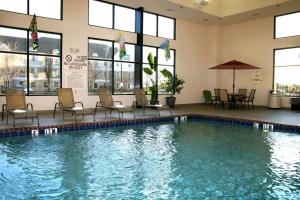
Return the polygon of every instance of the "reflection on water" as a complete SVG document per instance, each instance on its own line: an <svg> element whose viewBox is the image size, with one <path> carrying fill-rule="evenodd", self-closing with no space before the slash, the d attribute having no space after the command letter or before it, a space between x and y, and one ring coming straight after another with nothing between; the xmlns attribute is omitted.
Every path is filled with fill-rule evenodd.
<svg viewBox="0 0 300 200"><path fill-rule="evenodd" d="M27 137L0 139L0 198L11 199L76 199L80 198L101 199L240 199L297 199L300 195L300 135L284 133L264 133L251 128L224 126L214 124L195 122L179 124L164 124L102 130L91 132L73 133L54 136L44 136L36 138Z"/></svg>
<svg viewBox="0 0 300 200"><path fill-rule="evenodd" d="M300 140L299 135L286 134L282 133L273 133L268 135L267 140L270 147L270 162L268 166L271 171L270 176L273 178L272 183L270 186L269 195L275 198L281 198L283 199L287 197L287 193L289 199L300 199Z"/></svg>

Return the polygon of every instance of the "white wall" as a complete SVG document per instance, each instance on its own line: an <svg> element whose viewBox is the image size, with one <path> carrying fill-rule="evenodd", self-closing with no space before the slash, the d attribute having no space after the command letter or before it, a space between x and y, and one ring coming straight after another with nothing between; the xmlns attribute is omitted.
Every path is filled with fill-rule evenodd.
<svg viewBox="0 0 300 200"><path fill-rule="evenodd" d="M186 83L181 95L177 95L177 104L192 103L198 103L201 99L201 91L205 88L209 87L209 78L207 68L207 59L208 53L206 50L207 45L206 36L207 29L205 27L185 21L178 20L176 25L177 31L176 40L171 42L171 48L176 48L176 73L178 73L179 77L184 79ZM75 55L87 56L88 37L113 40L117 41L119 38L119 31L115 30L97 27L88 25L88 1L76 0L64 0L63 21L37 17L38 29L44 31L48 31L62 33L63 43L62 55L64 61L64 57L69 54ZM0 11L0 25L24 28L28 28L32 17L30 16L10 12ZM33 103L36 110L52 110L57 99L57 96L28 96L27 101ZM85 75L85 89L75 89L75 97L76 101L82 101L86 107L94 107L98 100L98 96L88 96L87 73L87 68L82 71ZM133 100L135 99L133 95L114 95L114 100L122 100L124 104L131 105ZM144 38L145 44L159 46L163 38L158 38L147 36ZM125 42L136 43L136 33L125 32ZM66 80L65 76L67 68L63 67L62 77L63 79L63 87L66 87ZM79 49L79 53L72 53L70 48ZM0 104L5 103L5 96L0 97ZM164 96L160 96L161 102L164 102Z"/></svg>

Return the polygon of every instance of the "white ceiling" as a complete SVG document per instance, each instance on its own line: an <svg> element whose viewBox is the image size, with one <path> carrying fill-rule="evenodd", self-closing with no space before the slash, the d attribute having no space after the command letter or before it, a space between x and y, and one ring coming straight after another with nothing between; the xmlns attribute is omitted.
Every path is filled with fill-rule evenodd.
<svg viewBox="0 0 300 200"><path fill-rule="evenodd" d="M135 8L144 7L145 11L156 13L163 15L185 20L205 25L211 25L224 24L222 25L237 23L244 21L256 19L269 16L273 16L298 11L300 10L300 0L209 0L208 5L204 6L196 5L194 0L108 0L111 2Z"/></svg>

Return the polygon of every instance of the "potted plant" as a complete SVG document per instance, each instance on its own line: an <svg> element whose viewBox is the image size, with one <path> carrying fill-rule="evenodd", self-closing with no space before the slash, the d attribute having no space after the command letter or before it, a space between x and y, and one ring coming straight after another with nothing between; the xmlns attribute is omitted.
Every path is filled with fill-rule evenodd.
<svg viewBox="0 0 300 200"><path fill-rule="evenodd" d="M150 104L157 104L159 103L158 98L158 86L159 78L157 71L157 57L153 57L153 55L150 51L147 58L150 66L150 68L147 67L143 68L144 73L147 74L148 77L151 82L151 86L148 89L149 92L151 96ZM164 69L159 72L161 73L163 77L168 78L168 79L172 77L172 73L166 69Z"/></svg>
<svg viewBox="0 0 300 200"><path fill-rule="evenodd" d="M174 108L175 106L176 97L174 95L175 93L180 94L180 93L183 88L183 84L186 82L182 79L178 78L178 77L176 73L175 76L168 77L167 81L162 85L162 87L167 93L171 93L173 95L166 97L166 103L169 107Z"/></svg>

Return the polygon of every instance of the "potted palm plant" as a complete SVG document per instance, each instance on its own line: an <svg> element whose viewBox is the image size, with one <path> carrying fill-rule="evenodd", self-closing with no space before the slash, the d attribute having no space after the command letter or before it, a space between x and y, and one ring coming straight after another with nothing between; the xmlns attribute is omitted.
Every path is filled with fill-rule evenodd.
<svg viewBox="0 0 300 200"><path fill-rule="evenodd" d="M151 82L151 85L148 90L151 96L150 104L157 104L159 103L158 98L158 86L159 78L157 71L157 57L153 57L153 54L150 52L147 57L150 67L151 68L147 67L143 68L144 73L146 74ZM161 73L163 77L170 79L172 77L172 73L166 69L162 69L164 70L160 70L160 74Z"/></svg>
<svg viewBox="0 0 300 200"><path fill-rule="evenodd" d="M169 107L173 108L175 107L176 97L174 95L175 93L180 94L180 93L183 88L183 84L186 82L182 79L178 78L177 74L175 74L175 76L168 77L168 79L166 81L162 86L162 87L167 93L171 93L173 95L166 97L166 103Z"/></svg>

